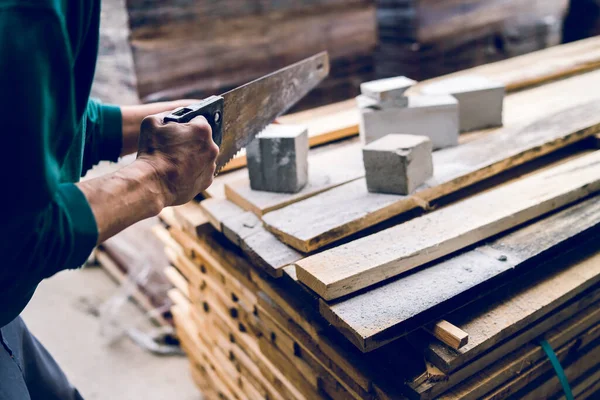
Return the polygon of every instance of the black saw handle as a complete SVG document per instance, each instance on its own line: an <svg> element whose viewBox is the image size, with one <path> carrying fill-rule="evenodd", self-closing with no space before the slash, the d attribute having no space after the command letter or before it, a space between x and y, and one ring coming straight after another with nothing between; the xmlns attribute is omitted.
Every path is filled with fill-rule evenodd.
<svg viewBox="0 0 600 400"><path fill-rule="evenodd" d="M212 129L212 137L214 142L220 147L222 142L223 108L224 101L222 96L211 96L199 102L185 107L176 109L164 118L163 122L166 123L171 122L182 123L186 123L190 121L194 118L200 115L206 118Z"/></svg>

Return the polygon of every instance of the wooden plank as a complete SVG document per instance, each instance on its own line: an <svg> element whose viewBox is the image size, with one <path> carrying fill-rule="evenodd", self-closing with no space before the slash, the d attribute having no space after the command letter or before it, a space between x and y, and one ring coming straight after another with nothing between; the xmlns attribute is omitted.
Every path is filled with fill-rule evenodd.
<svg viewBox="0 0 600 400"><path fill-rule="evenodd" d="M220 198L209 198L200 202L200 206L211 225L220 232L222 232L222 221L223 221L231 217L237 216L242 214L244 210L228 200Z"/></svg>
<svg viewBox="0 0 600 400"><path fill-rule="evenodd" d="M191 201L189 203L173 208L173 214L174 218L179 224L177 227L194 236L200 236L205 230L210 222L202 209L197 202Z"/></svg>
<svg viewBox="0 0 600 400"><path fill-rule="evenodd" d="M600 83L600 72L597 71L508 96L505 101L505 126L486 136L463 145L434 152L434 176L411 196L386 197L387 201L382 200L382 194L368 193L364 179L357 180L267 214L263 218L266 227L286 243L303 252L310 252L367 228L405 211L427 203L534 159L595 134L600 130L600 118L593 112L600 104L600 94L589 94L588 86ZM376 202L380 202L380 206L372 206Z"/></svg>
<svg viewBox="0 0 600 400"><path fill-rule="evenodd" d="M496 62L483 65L424 81L416 85L409 92L417 93L423 85L439 80L468 74L482 76L502 83L506 86L507 92L511 92L524 89L533 86L600 68L600 40L597 36L575 42L551 47L546 49Z"/></svg>
<svg viewBox="0 0 600 400"><path fill-rule="evenodd" d="M486 342L470 352L472 355L464 362L462 367L450 371L444 369L448 374L444 381L426 381L412 384L416 391L424 395L435 397L477 373L484 370L499 359L517 350L522 346L535 340L553 328L583 311L600 300L600 290L596 287L580 295L554 312L540 318L513 335L501 341L500 335L491 335ZM535 290L526 290L530 294L529 298L532 302L529 314L525 314L518 308L509 307L515 304L524 307L528 306L513 301L511 289L510 294L504 295L491 303L495 305L479 318L480 322L487 322L491 332L496 330L496 325L503 327L503 334L507 335L522 328L525 324L549 309L552 305L543 301L548 296L537 299L533 296ZM418 340L411 334L409 339L420 348L424 348L425 354L435 365L445 366L438 355L441 349L436 343L431 342L419 345ZM515 327L506 325L512 318L510 312L514 310L517 315L521 315L521 319L515 319ZM536 279L531 273L522 276L523 281ZM446 347L446 354L450 355L457 352ZM473 308L477 305L481 308L485 308L485 304L473 304L469 308ZM517 292L516 298L520 300L528 300L519 296ZM507 302L505 306L499 303L503 301ZM485 333L479 332L480 337ZM538 286L533 282L533 287Z"/></svg>
<svg viewBox="0 0 600 400"><path fill-rule="evenodd" d="M281 277L283 273L283 268L303 258L301 254L278 240L273 234L269 232L261 226L256 228L253 234L243 239L241 246L242 250L254 264L273 277Z"/></svg>
<svg viewBox="0 0 600 400"><path fill-rule="evenodd" d="M189 283L179 271L175 268L171 266L167 266L164 270L165 275L175 288L180 291L183 295L189 299L189 289L188 287Z"/></svg>
<svg viewBox="0 0 600 400"><path fill-rule="evenodd" d="M449 373L474 363L481 367L485 366L485 361L499 355L498 349L505 348L510 344L510 348L534 338L548 329L592 303L600 299L600 289L586 291L584 297L579 296L548 315L549 310L561 305L569 290L576 291L583 278L580 274L581 268L587 268L587 274L600 273L600 268L593 265L600 260L600 253L593 256L575 266L557 271L548 276L536 276L524 275L523 279L529 281L522 285L516 285L509 292L493 300L475 303L457 311L448 317L457 319L461 327L472 330L471 342L462 349L455 351L434 342L429 343L425 351L428 358L444 372ZM523 331L519 331L532 323L536 324ZM480 356L485 353L484 360Z"/></svg>
<svg viewBox="0 0 600 400"><path fill-rule="evenodd" d="M587 72L600 68L600 38L594 37L572 43L565 44L496 62L487 64L424 81L411 88L407 93L419 93L421 87L437 80L464 75L476 75L486 77L504 84L508 93L524 89L547 82ZM307 125L309 132L309 143L311 147L317 146L337 140L357 135L359 131L360 114L358 110L354 99L352 99L283 116L279 118L280 123L301 124ZM241 155L235 158L224 168L223 172L241 168L246 165L245 154ZM216 189L209 189L209 193L215 194Z"/></svg>
<svg viewBox="0 0 600 400"><path fill-rule="evenodd" d="M535 364L542 359L550 365L544 351L536 341L528 344L521 349L500 360L486 370L474 375L469 379L451 390L436 398L442 399L465 398L476 399L502 384L516 375L523 374L524 366ZM545 335L544 337L552 347L557 350L560 359L570 352L583 347L600 337L600 311L599 307L593 307L581 316L577 316L556 327Z"/></svg>
<svg viewBox="0 0 600 400"><path fill-rule="evenodd" d="M348 145L325 152L320 152L309 156L309 180L306 186L297 193L276 193L251 189L249 179L245 178L233 183L225 184L225 193L227 198L238 206L259 216L266 213L315 195L329 189L359 178L363 177L365 173L362 158L361 147L359 143L355 142Z"/></svg>
<svg viewBox="0 0 600 400"><path fill-rule="evenodd" d="M326 300L334 299L357 291L444 256L545 214L600 190L600 150L542 172L477 195L407 222L336 248L296 262L298 279Z"/></svg>
<svg viewBox="0 0 600 400"><path fill-rule="evenodd" d="M273 277L280 277L282 273L282 268L302 258L301 254L278 240L274 235L264 229L260 220L250 212L246 212L228 200L224 199L211 198L200 202L201 209L208 217L213 227L218 228L230 241L241 249L254 265ZM204 235L210 231L203 226L195 230L201 229Z"/></svg>
<svg viewBox="0 0 600 400"><path fill-rule="evenodd" d="M379 347L427 323L440 318L443 313L469 302L523 270L539 263L539 259L545 257L578 240L583 236L597 234L597 227L600 223L600 205L596 198L591 198L478 247L400 278L385 283L378 287L334 303L320 302L320 313L362 351L368 351ZM588 264L582 263L571 278L564 280L565 285L556 288L556 297L551 308L563 303L600 280L600 263L595 259ZM460 328L471 333L470 342L465 349L480 343L475 336L477 330L459 324ZM506 261L499 261L500 256L506 256ZM596 248L590 243L592 252ZM428 296L422 295L426 289Z"/></svg>
<svg viewBox="0 0 600 400"><path fill-rule="evenodd" d="M486 394L485 399L489 400L494 399L505 398L514 392L520 400L535 400L543 398L550 398L557 394L564 393L561 383L553 368L548 360L543 360L525 373L508 382L500 388L491 393ZM571 349L567 355L564 350L556 355L562 358L561 363L567 380L570 384L573 390L575 387L574 383L587 371L598 365L598 360L600 356L600 345L597 341L583 348ZM518 391L525 386L524 390Z"/></svg>
<svg viewBox="0 0 600 400"><path fill-rule="evenodd" d="M425 328L425 329L442 342L454 349L459 349L465 346L468 342L469 334L456 326L445 320L441 320Z"/></svg>
<svg viewBox="0 0 600 400"><path fill-rule="evenodd" d="M360 115L354 99L351 99L314 108L296 113L285 115L277 119L278 123L286 124L303 125L308 128L309 145L311 148L343 139L358 135ZM223 168L222 172L230 171L245 167L247 164L245 150L243 150Z"/></svg>
<svg viewBox="0 0 600 400"><path fill-rule="evenodd" d="M525 16L532 21L531 25L549 15L558 16L563 15L569 4L567 0L547 0L541 3L533 3L527 0L515 0L508 2L501 0L475 0L453 1L421 0L416 5L419 23L416 29L417 42L424 44L443 40L445 38L457 35L465 35L472 31L508 24L518 16Z"/></svg>

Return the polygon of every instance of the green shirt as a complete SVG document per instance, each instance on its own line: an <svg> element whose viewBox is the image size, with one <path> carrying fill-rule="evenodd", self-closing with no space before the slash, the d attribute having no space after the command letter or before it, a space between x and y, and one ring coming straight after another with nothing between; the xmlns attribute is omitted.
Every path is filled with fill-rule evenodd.
<svg viewBox="0 0 600 400"><path fill-rule="evenodd" d="M0 176L3 187L0 232L0 327L14 319L26 305L40 281L63 269L76 268L84 263L96 244L98 234L95 220L86 198L74 184L90 168L101 160L117 160L122 146L122 125L120 108L89 100L97 56L99 35L100 0L0 0L0 124L3 154L0 158Z"/></svg>

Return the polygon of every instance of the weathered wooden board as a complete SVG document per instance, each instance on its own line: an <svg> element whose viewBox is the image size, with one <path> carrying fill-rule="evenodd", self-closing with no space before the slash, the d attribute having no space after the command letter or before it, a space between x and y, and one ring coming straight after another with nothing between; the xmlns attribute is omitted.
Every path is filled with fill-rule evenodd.
<svg viewBox="0 0 600 400"><path fill-rule="evenodd" d="M539 286L532 282L532 286L522 284L529 289L539 290L527 290L532 305L515 303L522 308L509 308L515 304L511 295L500 296L507 304L499 304L500 300L493 302L493 306L488 309L491 314L483 314L480 318L474 317L481 325L485 319L491 332L486 341L469 352L462 353L469 356L462 359L456 358L454 364L467 363L462 367L449 372L446 379L442 381L426 381L412 385L413 390L423 396L437 396L489 366L500 359L539 337L556 326L594 304L598 305L600 298L600 291L597 286L583 293L557 310L539 319L512 336L500 341L500 339L519 329L552 307L551 295L538 289L548 288L548 281L557 285L555 278L545 281ZM409 336L409 340L416 344L419 348L423 348L428 358L437 366L447 366L442 357L455 353L453 349L447 349L440 358L435 351L440 352L439 344L432 341L423 345L414 333ZM535 280L535 276L531 273L524 275L519 279L519 283L529 280ZM481 300L470 306L486 307ZM480 338L485 335L485 330L476 331ZM516 311L516 319L511 315L511 311ZM515 325L507 325L506 321L513 321ZM499 334L496 325L504 329ZM589 259L582 263L590 265ZM523 300L518 293L517 300Z"/></svg>
<svg viewBox="0 0 600 400"><path fill-rule="evenodd" d="M245 255L252 261L254 265L273 277L280 277L282 273L282 268L304 257L292 248L281 242L271 233L264 229L260 220L253 213L245 211L230 201L222 198L211 198L201 202L200 207L214 228L222 232L228 240L240 248ZM195 230L205 233L209 230L203 225Z"/></svg>
<svg viewBox="0 0 600 400"><path fill-rule="evenodd" d="M311 94L313 104L340 100L349 89L356 89L356 81L372 72L371 52L376 43L375 5L366 0L354 0L307 2L268 3L257 1L238 1L211 3L174 0L167 4L151 1L157 5L151 5L146 1L132 0L127 2L131 32L131 42L140 96L146 101L177 98L200 98L225 91L323 50L329 50L333 64L338 65L324 85L333 90L329 93L321 88Z"/></svg>
<svg viewBox="0 0 600 400"><path fill-rule="evenodd" d="M551 364L548 360L542 360L524 373L518 375L513 379L495 390L485 395L484 399L487 400L503 398L513 395L522 400L532 400L553 398L557 395L564 394L564 390ZM600 357L600 342L598 340L583 347L571 348L565 348L557 354L563 367L564 373L568 382L570 382L574 398L581 399L580 393L574 390L578 380L581 376L598 365L598 360Z"/></svg>
<svg viewBox="0 0 600 400"><path fill-rule="evenodd" d="M406 334L424 324L437 319L446 312L473 300L485 290L497 287L500 282L505 282L513 274L538 263L538 259L552 252L553 248L559 249L587 234L598 234L597 227L600 223L600 202L595 198L591 198L476 248L394 280L355 296L332 303L320 302L320 313L362 351L370 351ZM564 288L564 292L558 296L558 303L566 301L600 280L600 271L589 267L582 267ZM470 343L474 346L479 342L475 337L471 337Z"/></svg>
<svg viewBox="0 0 600 400"><path fill-rule="evenodd" d="M200 202L200 206L208 220L214 228L221 232L223 231L223 221L231 217L239 216L243 213L242 209L233 203L223 198L209 198L211 199L206 199Z"/></svg>
<svg viewBox="0 0 600 400"><path fill-rule="evenodd" d="M450 349L433 341L429 343L426 352L429 359L444 372L450 373L466 365L480 355L504 341L512 335L518 333L519 337L515 342L520 343L534 338L566 317L573 314L600 298L597 288L591 292L587 291L584 297L579 296L555 311L551 316L547 314L575 294L587 277L600 274L600 248L598 252L573 265L563 269L559 269L547 275L531 274L523 275L524 283L515 285L509 292L492 301L474 303L447 316L463 329L470 329L471 341L460 350ZM522 328L538 320L535 326L525 332L519 332ZM481 357L477 359L477 365L482 365Z"/></svg>
<svg viewBox="0 0 600 400"><path fill-rule="evenodd" d="M296 262L298 279L326 300L332 300L355 292L435 260L578 200L600 190L600 150L542 172L477 195L399 225Z"/></svg>
<svg viewBox="0 0 600 400"><path fill-rule="evenodd" d="M210 223L205 213L196 201L192 201L183 205L172 208L174 218L178 223L179 227L191 235L198 236L205 232Z"/></svg>
<svg viewBox="0 0 600 400"><path fill-rule="evenodd" d="M396 200L385 202L379 207L372 207L373 202L381 195L368 193L363 180L357 180L267 214L263 217L266 227L286 243L303 252L310 252L378 223L410 208L423 200L429 202L536 158L597 133L600 129L600 119L594 111L600 106L600 94L591 94L588 86L600 83L600 72L595 71L590 73L511 95L505 99L505 126L484 137L456 147L434 152L434 176L412 196L396 196Z"/></svg>
<svg viewBox="0 0 600 400"><path fill-rule="evenodd" d="M468 342L469 334L456 326L445 320L442 320L424 328L440 341L454 349L459 349L465 346Z"/></svg>
<svg viewBox="0 0 600 400"><path fill-rule="evenodd" d="M416 85L409 92L418 92L423 85L442 79L463 75L476 75L486 77L502 83L506 86L507 92L511 92L554 80L600 68L600 38L595 37L542 50L496 62L487 64L450 74L437 78L433 78Z"/></svg>
<svg viewBox="0 0 600 400"><path fill-rule="evenodd" d="M471 31L487 27L499 26L512 19L517 15L527 16L532 21L540 20L547 15L561 15L566 9L568 5L568 0L549 0L539 3L526 0L515 0L508 2L501 0L479 0L453 1L421 0L417 2L415 11L419 17L419 23L417 29L417 37L420 42L430 42L443 39L448 36L459 34L466 34Z"/></svg>
<svg viewBox="0 0 600 400"><path fill-rule="evenodd" d="M532 365L542 360L547 366L551 368L550 362L539 343L535 341L526 345L519 350L502 359L484 371L474 375L469 379L451 390L435 398L446 399L463 398L468 399L477 399L512 378L524 373L524 366ZM557 351L560 360L573 351L585 347L600 337L600 309L595 305L586 312L576 316L551 330L542 337ZM423 398L430 398L428 395Z"/></svg>
<svg viewBox="0 0 600 400"><path fill-rule="evenodd" d="M329 189L356 179L362 178L365 173L362 158L361 147L359 143L352 144L326 152L322 152L309 156L309 179L307 185L297 193L276 193L251 189L249 179L245 178L225 185L225 195L232 202L246 210L251 211L258 216L312 196Z"/></svg>
<svg viewBox="0 0 600 400"><path fill-rule="evenodd" d="M410 89L407 93L418 93L422 85L450 77L472 74L489 78L503 83L506 87L507 92L520 90L552 80L563 78L600 68L600 39L595 37L576 42L558 46L461 71L440 77L426 80ZM280 123L301 124L307 125L309 132L309 144L313 147L358 134L359 128L360 115L354 99L348 100L280 117ZM245 154L242 153L225 166L222 172L244 167L246 163Z"/></svg>

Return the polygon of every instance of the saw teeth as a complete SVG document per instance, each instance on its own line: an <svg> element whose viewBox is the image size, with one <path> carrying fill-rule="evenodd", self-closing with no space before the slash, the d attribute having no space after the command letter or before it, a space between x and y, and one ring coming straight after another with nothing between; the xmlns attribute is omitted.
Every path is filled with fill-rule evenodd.
<svg viewBox="0 0 600 400"><path fill-rule="evenodd" d="M241 153L241 150L238 150L237 152L232 155L229 159L227 159L223 165L217 169L216 170L214 176L216 177L229 162L234 158Z"/></svg>

